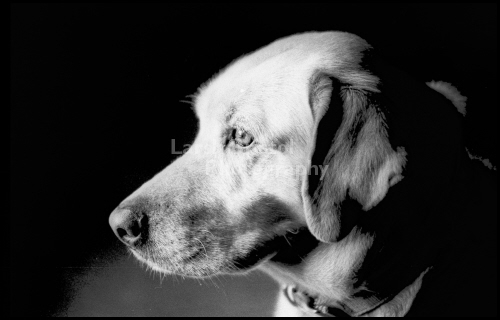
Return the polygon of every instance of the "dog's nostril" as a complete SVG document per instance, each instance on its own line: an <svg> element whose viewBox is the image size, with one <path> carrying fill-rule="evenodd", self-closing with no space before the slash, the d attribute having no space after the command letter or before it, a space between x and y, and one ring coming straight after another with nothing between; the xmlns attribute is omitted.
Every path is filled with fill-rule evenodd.
<svg viewBox="0 0 500 320"><path fill-rule="evenodd" d="M109 222L113 230L118 238L128 246L135 246L139 241L146 233L142 231L147 231L147 217L143 214L139 215L139 218L132 210L126 209L117 209L110 215Z"/></svg>
<svg viewBox="0 0 500 320"><path fill-rule="evenodd" d="M146 214L142 214L142 216L139 221L138 228L139 228L139 232L146 230L146 229L148 226L148 218Z"/></svg>
<svg viewBox="0 0 500 320"><path fill-rule="evenodd" d="M121 238L122 238L127 235L127 231L125 229L119 228L117 230L118 237Z"/></svg>
<svg viewBox="0 0 500 320"><path fill-rule="evenodd" d="M134 237L138 237L141 233L141 229L140 222L139 222L133 221L135 222L132 222L129 228L129 236Z"/></svg>

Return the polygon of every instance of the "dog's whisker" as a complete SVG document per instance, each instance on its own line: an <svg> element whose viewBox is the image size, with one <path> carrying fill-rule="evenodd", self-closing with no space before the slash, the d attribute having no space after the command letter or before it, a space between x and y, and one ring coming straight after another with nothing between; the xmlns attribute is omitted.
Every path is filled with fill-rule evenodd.
<svg viewBox="0 0 500 320"><path fill-rule="evenodd" d="M210 279L215 288L220 289L220 288L217 283L216 283L214 278L212 277L210 277Z"/></svg>
<svg viewBox="0 0 500 320"><path fill-rule="evenodd" d="M285 236L287 235L283 235L283 236L290 247L292 247L292 246L287 237Z"/></svg>
<svg viewBox="0 0 500 320"><path fill-rule="evenodd" d="M199 242L203 248L205 253L206 258L209 258L209 256L205 247L205 246L202 241L197 238L192 238L195 240Z"/></svg>

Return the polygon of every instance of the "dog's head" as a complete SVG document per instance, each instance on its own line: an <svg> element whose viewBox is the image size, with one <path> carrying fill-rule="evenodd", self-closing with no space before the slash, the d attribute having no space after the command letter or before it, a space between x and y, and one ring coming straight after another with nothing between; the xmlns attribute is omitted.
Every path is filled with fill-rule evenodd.
<svg viewBox="0 0 500 320"><path fill-rule="evenodd" d="M289 235L306 228L321 242L336 242L341 235L341 205L346 198L353 200L367 211L382 199L390 186L400 180L405 158L404 150L392 148L388 141L384 113L371 97L377 93L378 78L363 68L362 58L370 48L365 41L354 35L338 32L300 34L282 39L235 61L200 89L194 102L195 111L199 121L199 132L190 149L122 202L110 217L110 223L116 235L127 245L137 258L157 271L200 277L223 273L244 271L270 259L289 245Z"/></svg>

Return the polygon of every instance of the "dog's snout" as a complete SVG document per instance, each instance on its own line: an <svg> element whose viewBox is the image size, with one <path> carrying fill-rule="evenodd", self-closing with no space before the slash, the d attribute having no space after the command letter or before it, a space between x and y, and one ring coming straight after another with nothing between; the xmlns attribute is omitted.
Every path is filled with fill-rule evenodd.
<svg viewBox="0 0 500 320"><path fill-rule="evenodd" d="M146 235L147 231L147 218L146 214L134 212L130 209L126 208L116 208L111 214L109 218L109 223L115 234L122 242L129 246L134 246L138 244L140 240L145 240Z"/></svg>

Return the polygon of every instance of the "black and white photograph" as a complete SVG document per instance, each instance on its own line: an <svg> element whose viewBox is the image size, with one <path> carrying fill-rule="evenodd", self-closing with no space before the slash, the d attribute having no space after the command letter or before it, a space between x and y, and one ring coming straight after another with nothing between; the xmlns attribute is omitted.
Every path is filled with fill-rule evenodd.
<svg viewBox="0 0 500 320"><path fill-rule="evenodd" d="M9 265L4 281L9 283L8 305L10 317L400 317L497 316L497 113L497 3L10 3L10 101Z"/></svg>

